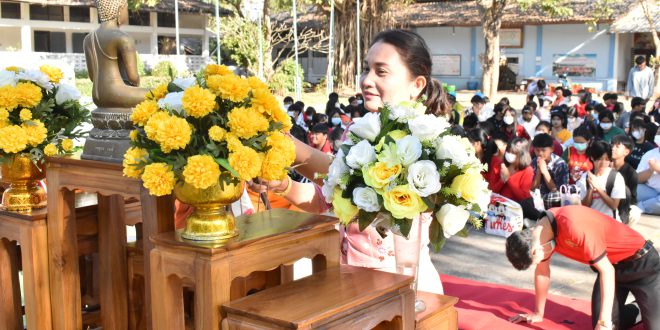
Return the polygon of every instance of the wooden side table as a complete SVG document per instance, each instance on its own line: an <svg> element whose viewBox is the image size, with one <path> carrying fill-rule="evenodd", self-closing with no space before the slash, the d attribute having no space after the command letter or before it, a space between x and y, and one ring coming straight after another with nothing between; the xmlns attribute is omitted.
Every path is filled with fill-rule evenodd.
<svg viewBox="0 0 660 330"><path fill-rule="evenodd" d="M181 241L174 232L159 234L151 237L155 247L151 252L152 317L154 329L184 329L184 310L182 294L184 286L195 290L194 317L194 329L220 329L221 305L230 301L232 282L236 279L242 280L254 272L274 269L281 265L287 265L305 257L312 258L314 273L339 265L339 233L335 228L336 218L297 212L281 209L236 218L239 235L220 247L206 247Z"/></svg>
<svg viewBox="0 0 660 330"><path fill-rule="evenodd" d="M48 246L51 299L57 302L52 308L53 329L69 330L82 328L81 299L79 292L80 280L78 269L78 248L76 240L76 217L74 206L74 189L98 194L98 214L101 316L104 329L128 329L128 287L126 251L126 235L125 226L127 221L124 198L139 198L142 208L143 231L145 238L154 233L173 230L173 217L174 205L172 196L156 198L148 194L139 181L124 177L122 173L122 165L118 164L87 160L81 160L76 157L47 157L48 165L47 177L48 187ZM143 242L145 273L149 271L149 252L152 246L148 239ZM146 304L149 305L149 277L145 275ZM147 328L151 317L147 312Z"/></svg>
<svg viewBox="0 0 660 330"><path fill-rule="evenodd" d="M450 296L436 294L420 291L416 293L426 304L426 310L416 315L416 329L421 330L453 330L458 329L458 314L455 305L458 301L458 298Z"/></svg>

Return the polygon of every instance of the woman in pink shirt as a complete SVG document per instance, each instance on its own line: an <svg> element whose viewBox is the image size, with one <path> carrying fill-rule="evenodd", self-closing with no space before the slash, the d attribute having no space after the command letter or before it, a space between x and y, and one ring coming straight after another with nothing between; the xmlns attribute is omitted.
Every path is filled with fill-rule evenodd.
<svg viewBox="0 0 660 330"><path fill-rule="evenodd" d="M440 83L431 77L432 63L429 50L422 38L414 32L402 30L388 30L377 35L372 43L365 60L364 70L361 76L360 85L364 99L364 106L368 111L377 112L384 103L395 104L405 101L416 100L424 96L427 109L426 113L444 117L450 109ZM341 229L341 240L342 263L394 272L396 271L394 241L400 252L402 247L405 254L412 253L421 246L419 241L409 240L390 233L383 239L372 225L361 232L356 223ZM299 183L285 178L285 181L268 183L273 191L280 193L301 209L315 213L322 213L328 210L330 206L326 201L319 186L323 180L315 179L316 185ZM413 225L414 229L418 221L422 221L422 250L420 254L419 289L426 292L442 293L442 287L439 276L431 261L428 246L428 232L431 219L430 214L422 214ZM309 178L319 177L314 174L327 174L332 158L298 141L294 141L296 145L296 163L302 165L296 168L300 173Z"/></svg>

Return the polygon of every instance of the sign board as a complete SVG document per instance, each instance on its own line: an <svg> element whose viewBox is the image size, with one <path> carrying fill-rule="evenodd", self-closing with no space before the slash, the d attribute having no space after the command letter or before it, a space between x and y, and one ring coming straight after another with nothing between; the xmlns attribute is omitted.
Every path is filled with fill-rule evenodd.
<svg viewBox="0 0 660 330"><path fill-rule="evenodd" d="M553 68L552 66L553 75L563 74L564 73L570 77L595 77L596 73L597 54L554 54L553 57Z"/></svg>
<svg viewBox="0 0 660 330"><path fill-rule="evenodd" d="M432 55L432 75L443 76L461 76L461 55Z"/></svg>

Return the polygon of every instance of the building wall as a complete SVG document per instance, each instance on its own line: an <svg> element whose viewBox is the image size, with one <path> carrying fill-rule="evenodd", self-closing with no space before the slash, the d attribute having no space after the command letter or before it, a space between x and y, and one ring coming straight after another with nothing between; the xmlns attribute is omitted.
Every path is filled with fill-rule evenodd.
<svg viewBox="0 0 660 330"><path fill-rule="evenodd" d="M198 14L179 14L179 22L180 28L186 28L203 29L206 27L205 24L206 23L205 19Z"/></svg>
<svg viewBox="0 0 660 330"><path fill-rule="evenodd" d="M625 85L630 68L633 66L633 61L632 57L631 50L633 46L633 34L618 34L617 37L618 41L617 58L617 74L616 78L620 89L625 89Z"/></svg>
<svg viewBox="0 0 660 330"><path fill-rule="evenodd" d="M2 36L0 39L0 51L16 51L21 49L21 29L18 27L4 27L0 29L0 35Z"/></svg>
<svg viewBox="0 0 660 330"><path fill-rule="evenodd" d="M150 54L151 52L150 46L151 40L151 34L149 33L135 33L135 32L130 35L135 39L135 43L136 51L140 54Z"/></svg>
<svg viewBox="0 0 660 330"><path fill-rule="evenodd" d="M424 38L428 46L431 51L431 55L460 55L460 76L453 76L433 75L433 77L444 83L455 85L459 89L463 89L467 87L467 83L471 78L471 66L472 60L471 51L472 47L471 38L472 28L466 27L424 27L415 29L417 33Z"/></svg>

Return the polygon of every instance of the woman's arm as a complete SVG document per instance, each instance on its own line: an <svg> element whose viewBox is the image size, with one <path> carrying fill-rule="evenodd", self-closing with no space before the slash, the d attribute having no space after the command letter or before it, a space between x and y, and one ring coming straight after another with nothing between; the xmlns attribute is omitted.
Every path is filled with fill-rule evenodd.
<svg viewBox="0 0 660 330"><path fill-rule="evenodd" d="M320 174L324 175L327 174L330 164L332 163L333 157L318 150L306 144L291 136L291 139L294 141L296 149L296 159L294 163L296 165L300 165L295 168L297 172L319 185L323 185L322 178L315 179L315 174Z"/></svg>

